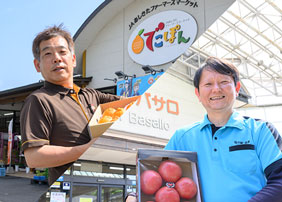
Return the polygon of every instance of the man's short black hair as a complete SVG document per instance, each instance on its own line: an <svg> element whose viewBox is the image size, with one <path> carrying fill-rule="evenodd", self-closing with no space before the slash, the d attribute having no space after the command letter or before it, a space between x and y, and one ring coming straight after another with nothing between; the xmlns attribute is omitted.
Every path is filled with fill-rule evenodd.
<svg viewBox="0 0 282 202"><path fill-rule="evenodd" d="M43 41L48 40L54 37L60 36L64 38L67 41L69 50L73 53L74 53L74 43L70 33L63 27L63 23L58 26L54 25L54 26L47 28L38 34L37 35L33 41L32 47L32 51L35 59L38 59L36 60L40 61L40 43Z"/></svg>
<svg viewBox="0 0 282 202"><path fill-rule="evenodd" d="M194 87L198 89L199 91L199 85L201 77L203 70L207 69L215 71L221 74L230 76L233 78L235 86L239 80L239 72L237 68L231 63L223 59L218 58L214 57L209 57L204 64L204 65L197 70L194 76L194 79L193 84L194 82Z"/></svg>

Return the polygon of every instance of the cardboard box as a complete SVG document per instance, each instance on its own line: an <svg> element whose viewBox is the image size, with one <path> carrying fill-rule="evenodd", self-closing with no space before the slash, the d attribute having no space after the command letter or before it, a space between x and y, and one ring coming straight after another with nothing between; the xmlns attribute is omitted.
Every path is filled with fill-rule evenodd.
<svg viewBox="0 0 282 202"><path fill-rule="evenodd" d="M96 138L102 135L114 122L103 123L99 124L98 122L101 117L103 113L107 108L111 107L116 109L120 107L124 108L124 107L132 102L137 100L140 97L138 96L134 96L136 97L132 97L116 101L110 102L104 104L100 104L97 108L88 125L88 130L91 138Z"/></svg>
<svg viewBox="0 0 282 202"><path fill-rule="evenodd" d="M195 152L176 151L172 151L157 149L139 149L137 153L137 180L138 200L139 202L156 201L155 198L157 192L163 187L167 187L175 189L177 191L175 188L176 183L183 177L187 177L193 180L197 187L197 192L195 196L191 199L185 199L180 197L180 202L187 202L185 201L194 202L202 202L201 190L200 185L198 173L197 160L197 153ZM182 171L182 176L174 183L166 182L162 176L162 184L160 188L156 192L152 194L145 194L141 187L141 176L144 171L148 170L152 170L158 172L158 169L161 163L167 160L173 161L178 164Z"/></svg>

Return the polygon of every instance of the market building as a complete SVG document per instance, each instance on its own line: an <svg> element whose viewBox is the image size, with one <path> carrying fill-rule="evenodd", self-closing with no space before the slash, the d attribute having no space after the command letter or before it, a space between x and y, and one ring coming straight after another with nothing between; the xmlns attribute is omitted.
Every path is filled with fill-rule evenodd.
<svg viewBox="0 0 282 202"><path fill-rule="evenodd" d="M105 0L88 18L79 29L74 36L77 65L75 71L74 82L80 86L85 86L109 93L128 96L141 95L141 100L137 103L109 128L81 158L55 183L49 189L42 197L42 201L55 195L65 197L75 201L90 198L94 201L121 201L127 192L135 191L136 183L136 153L139 148L159 149L163 148L176 129L184 125L192 123L200 119L205 112L194 94L192 79L195 71L204 61L209 56L191 45L233 4L235 0L214 1L200 0L189 1L159 0L129 0L117 1ZM1 136L0 147L2 160L6 155L8 136L7 130L10 119L13 119L13 140L14 148L19 151L20 133L19 113L25 97L35 90L43 86L43 81L33 84L0 92L0 126ZM244 85L236 102L237 107L247 105L251 97ZM12 164L23 163L24 156L18 157L16 152L12 157Z"/></svg>

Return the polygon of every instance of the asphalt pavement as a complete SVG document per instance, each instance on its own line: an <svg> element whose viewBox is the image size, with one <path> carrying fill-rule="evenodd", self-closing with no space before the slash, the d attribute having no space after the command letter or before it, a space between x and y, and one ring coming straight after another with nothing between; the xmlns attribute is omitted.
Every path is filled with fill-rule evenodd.
<svg viewBox="0 0 282 202"><path fill-rule="evenodd" d="M0 177L0 202L37 202L41 195L47 192L48 188L48 185L43 183L41 184L31 184L31 180L34 174L22 172L15 172L17 173L10 174L6 174L6 176L4 176Z"/></svg>

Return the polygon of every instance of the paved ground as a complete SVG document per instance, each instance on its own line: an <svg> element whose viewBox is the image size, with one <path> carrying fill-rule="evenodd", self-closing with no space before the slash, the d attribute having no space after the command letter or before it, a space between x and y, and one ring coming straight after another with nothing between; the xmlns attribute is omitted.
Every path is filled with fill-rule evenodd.
<svg viewBox="0 0 282 202"><path fill-rule="evenodd" d="M26 174L25 172L17 172L13 174L6 174L6 176L2 177L0 177L0 202L36 202L40 197L40 196L48 190L48 185L44 184L31 184L31 180L33 176L34 175L30 173Z"/></svg>

